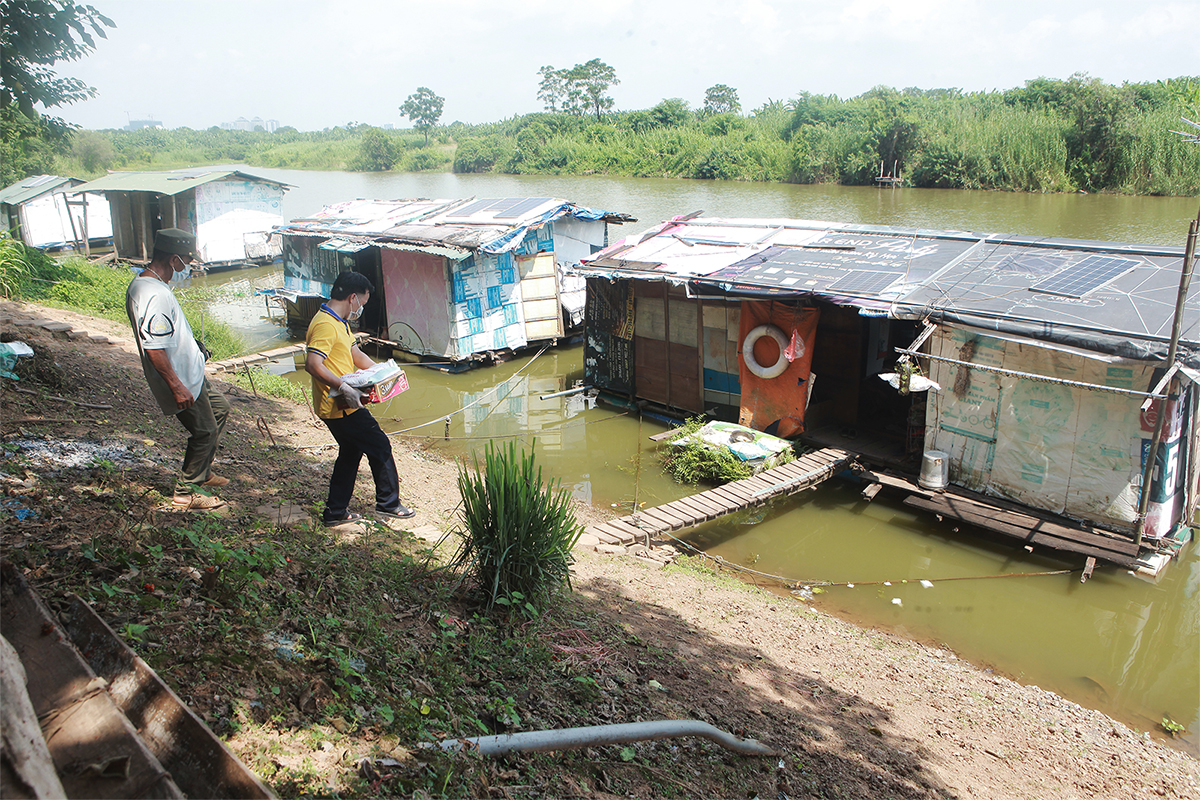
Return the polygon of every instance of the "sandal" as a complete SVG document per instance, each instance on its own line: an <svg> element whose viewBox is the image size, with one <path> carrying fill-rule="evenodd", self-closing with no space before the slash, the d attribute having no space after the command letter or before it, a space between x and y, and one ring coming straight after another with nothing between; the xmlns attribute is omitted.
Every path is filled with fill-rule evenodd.
<svg viewBox="0 0 1200 800"><path fill-rule="evenodd" d="M360 514L352 512L348 512L345 517L334 520L323 519L323 524L327 527L334 527L355 522L359 522L363 520L363 516Z"/></svg>

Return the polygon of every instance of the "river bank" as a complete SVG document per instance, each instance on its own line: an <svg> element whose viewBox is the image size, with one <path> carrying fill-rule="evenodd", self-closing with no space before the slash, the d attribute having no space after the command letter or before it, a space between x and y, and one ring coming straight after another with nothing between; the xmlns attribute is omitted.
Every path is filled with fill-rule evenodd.
<svg viewBox="0 0 1200 800"><path fill-rule="evenodd" d="M457 685L462 708L491 725L521 730L690 716L759 740L781 752L779 759L751 760L690 740L510 759L499 766L470 759L455 768L474 782L452 784L452 793L485 796L632 796L953 797L1200 797L1200 767L1196 760L1089 709L964 663L948 650L855 626L791 600L762 592L694 566L653 570L639 562L580 551L570 596L535 625L536 638L562 644L551 672L537 674L532 640ZM22 521L5 515L3 554L24 566L31 582L51 603L69 589L88 597L114 592L102 613L115 625L147 626L132 644L278 793L379 794L355 769L361 757L385 755L409 764L414 731L473 735L447 714L426 730L398 725L405 697L428 697L432 718L447 704L432 655L489 630L437 586L447 576L414 568L408 588L381 580L366 595L339 593L332 569L319 569L306 548L342 551L347 563L368 572L381 554L426 558L431 542L408 534L264 525L255 509L288 505L310 514L323 497L332 454L327 433L305 408L228 387L235 415L218 465L231 477L231 513L219 523L251 541L269 541L289 559L266 573L275 592L296 594L295 606L321 597L323 614L344 621L336 636L366 654L362 673L397 718L389 724L324 660L285 665L264 648L230 657L220 646L226 639L261 639L272 598L240 614L221 613L185 578L157 598L164 574L195 567L194 546L160 550L179 564L130 556L163 546L163 530L195 523L158 509L153 493L165 491L182 449L182 428L151 410L133 343L123 325L54 309L12 304L0 311L0 332L27 341L42 355L43 370L2 385L5 493L35 513ZM419 446L396 441L403 496L419 513L409 528L428 535L451 526L457 501L456 464ZM69 470L34 462L18 441L41 441L63 454L76 442L140 448L140 462ZM353 619L378 605L419 657L375 648L354 635ZM47 331L16 321L50 318L117 342L57 338ZM430 784L414 778L382 789L408 795ZM213 617L209 642L186 626ZM360 501L369 502L370 481L364 469L358 488ZM412 588L426 595L398 605L396 596ZM580 505L581 522L599 518L602 512ZM561 690L551 675L569 671L572 680ZM118 552L114 528L132 537ZM109 408L77 407L47 395ZM291 629L272 617L273 630Z"/></svg>

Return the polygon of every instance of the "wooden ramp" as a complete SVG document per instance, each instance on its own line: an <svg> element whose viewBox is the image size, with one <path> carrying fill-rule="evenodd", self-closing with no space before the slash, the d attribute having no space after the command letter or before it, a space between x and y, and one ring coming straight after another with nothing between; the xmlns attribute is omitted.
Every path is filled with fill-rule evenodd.
<svg viewBox="0 0 1200 800"><path fill-rule="evenodd" d="M305 344L293 344L274 349L218 361L213 361L206 364L206 370L213 373L234 372L248 366L264 364L270 361L288 357L293 357L297 354L304 353L306 349Z"/></svg>
<svg viewBox="0 0 1200 800"><path fill-rule="evenodd" d="M852 453L836 448L824 448L806 454L787 464L763 472L753 477L728 484L588 528L586 532L595 535L601 542L609 544L631 544L664 533L694 526L739 510L758 506L777 498L795 494L822 482L846 468L853 458Z"/></svg>

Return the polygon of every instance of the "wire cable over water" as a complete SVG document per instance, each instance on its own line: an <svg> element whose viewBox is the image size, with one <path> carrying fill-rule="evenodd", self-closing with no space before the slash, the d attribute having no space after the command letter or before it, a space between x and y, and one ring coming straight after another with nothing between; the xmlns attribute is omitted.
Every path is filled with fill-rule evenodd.
<svg viewBox="0 0 1200 800"><path fill-rule="evenodd" d="M461 413L485 400L489 396L499 390L499 385L493 387L470 403L458 409L424 423L396 431L389 432L387 436L394 436L407 433L411 431L441 423L448 423L451 417ZM549 349L549 345L544 345L532 358L504 382L506 382L515 378L534 363L537 359ZM516 388L516 384L500 399L504 399Z"/></svg>
<svg viewBox="0 0 1200 800"><path fill-rule="evenodd" d="M940 582L1005 578L1037 577L1068 574L1080 571L1080 568L1045 571L936 578L910 578L890 580L836 582L819 580L799 581L752 569L729 561L720 556L710 554L668 533L661 534L692 554L707 559L720 566L731 571L744 573L777 584L793 593L797 593L816 588L835 587L839 586L853 589L857 587L865 586L909 584L930 585Z"/></svg>

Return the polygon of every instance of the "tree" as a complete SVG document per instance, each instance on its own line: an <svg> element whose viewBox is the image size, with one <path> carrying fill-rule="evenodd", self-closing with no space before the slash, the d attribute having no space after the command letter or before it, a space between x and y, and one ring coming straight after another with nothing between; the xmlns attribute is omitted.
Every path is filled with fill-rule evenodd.
<svg viewBox="0 0 1200 800"><path fill-rule="evenodd" d="M580 115L594 112L598 121L602 121L602 112L613 108L614 100L606 94L611 86L619 84L614 68L595 58L584 64L578 64L568 69L556 69L551 66L544 66L538 71L542 78L539 84L538 98L544 102L546 110L552 112L563 112Z"/></svg>
<svg viewBox="0 0 1200 800"><path fill-rule="evenodd" d="M47 109L95 96L96 90L77 79L57 77L51 68L56 62L76 60L93 51L96 43L93 35L106 38L104 27L115 27L113 22L90 6L78 6L71 0L0 0L0 161L0 185L6 185L29 175L53 171L54 158L67 152L73 127L60 118L40 115L35 105Z"/></svg>
<svg viewBox="0 0 1200 800"><path fill-rule="evenodd" d="M352 164L353 169L364 171L387 171L392 169L397 159L397 153L395 145L391 137L384 131L378 128L369 127L362 134L359 144L359 152Z"/></svg>
<svg viewBox="0 0 1200 800"><path fill-rule="evenodd" d="M444 104L444 98L437 95L430 89L426 87L418 87L417 91L409 96L404 104L400 106L400 111L414 123L414 127L424 133L426 147L429 142L429 133L436 125L442 113Z"/></svg>
<svg viewBox="0 0 1200 800"><path fill-rule="evenodd" d="M545 110L554 113L566 110L567 94L566 77L569 70L558 70L548 65L543 67L538 71L542 78L539 84L539 90L537 96L545 105Z"/></svg>
<svg viewBox="0 0 1200 800"><path fill-rule="evenodd" d="M602 112L611 109L614 105L614 100L607 95L609 88L620 83L616 76L615 69L598 59L592 59L584 64L575 66L571 71L569 81L580 90L585 107L596 114L597 121L602 121Z"/></svg>
<svg viewBox="0 0 1200 800"><path fill-rule="evenodd" d="M687 123L691 116L688 102L680 98L669 98L663 100L649 111L650 116L656 125L662 127L678 127Z"/></svg>
<svg viewBox="0 0 1200 800"><path fill-rule="evenodd" d="M705 116L730 113L740 113L741 108L737 90L724 84L716 84L706 90L704 105L702 111Z"/></svg>
<svg viewBox="0 0 1200 800"><path fill-rule="evenodd" d="M0 84L0 109L13 104L29 119L38 119L35 104L50 108L95 96L96 90L78 79L57 77L49 67L60 61L74 61L93 51L96 45L93 34L106 39L105 27L115 27L114 23L89 5L77 5L71 0L0 0Z"/></svg>

